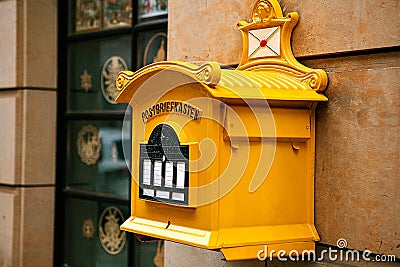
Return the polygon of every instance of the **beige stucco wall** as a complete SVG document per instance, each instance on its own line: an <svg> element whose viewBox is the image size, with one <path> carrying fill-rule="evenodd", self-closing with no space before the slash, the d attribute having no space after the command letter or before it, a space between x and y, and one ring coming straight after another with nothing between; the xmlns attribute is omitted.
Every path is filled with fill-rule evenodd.
<svg viewBox="0 0 400 267"><path fill-rule="evenodd" d="M304 63L324 68L329 72L330 84L326 93L330 102L319 106L317 115L316 178L316 224L323 242L329 244L335 244L338 238L345 238L351 248L361 250L368 249L378 254L393 254L400 258L400 215L400 165L399 128L400 52L374 55L356 56L349 58L324 59Z"/></svg>
<svg viewBox="0 0 400 267"><path fill-rule="evenodd" d="M368 249L375 253L400 256L400 162L399 156L400 122L400 52L395 52L400 44L400 18L398 14L400 2L396 0L375 1L371 0L333 0L325 1L303 0L281 0L287 12L297 11L301 19L293 34L292 44L295 55L307 66L326 69L329 77L329 84L325 93L329 99L328 103L319 105L317 111L315 193L315 204L316 225L321 238L321 243L335 245L338 238L346 238L349 248L360 250ZM168 56L169 60L200 61L217 61L223 64L234 65L239 63L242 47L241 37L235 26L237 22L248 18L253 0L218 1L214 0L169 0ZM196 257L201 263L201 257L175 244L167 242L166 266L187 262L186 258Z"/></svg>
<svg viewBox="0 0 400 267"><path fill-rule="evenodd" d="M346 51L352 51L394 46L398 46L400 42L399 28L400 20L398 14L400 7L400 2L396 0L386 0L378 2L374 0L347 0L325 1L305 0L301 1L291 0L282 0L281 2L287 12L299 12L300 19L293 35L293 50L296 56L324 55ZM169 0L168 46L168 58L177 60L194 61L216 61L227 65L238 64L242 52L241 37L235 26L238 21L247 20L250 15L252 0L234 0L230 1L206 0Z"/></svg>
<svg viewBox="0 0 400 267"><path fill-rule="evenodd" d="M57 11L56 0L0 0L0 152L0 267L21 266L52 266L53 250L55 162L56 75L57 71L56 42L57 23L56 18Z"/></svg>

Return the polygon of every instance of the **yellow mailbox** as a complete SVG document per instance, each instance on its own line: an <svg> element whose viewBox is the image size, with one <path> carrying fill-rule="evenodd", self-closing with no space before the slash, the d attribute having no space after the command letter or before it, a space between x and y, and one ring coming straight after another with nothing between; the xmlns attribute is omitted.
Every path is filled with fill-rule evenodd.
<svg viewBox="0 0 400 267"><path fill-rule="evenodd" d="M220 250L227 260L256 259L261 252L268 256L275 255L278 250L301 252L314 249L314 242L320 240L314 225L314 174L315 112L316 102L328 100L322 93L327 84L327 76L323 70L307 68L296 61L292 53L290 41L292 31L298 20L298 13L290 13L284 17L279 3L275 0L259 0L255 2L249 22L239 22L237 26L243 37L243 56L237 69L225 68L214 62L194 64L177 61L154 63L135 72L123 71L117 76L117 87L121 90L116 102L130 103L132 107L132 199L131 216L120 228L135 233L142 237L163 239L208 249Z"/></svg>

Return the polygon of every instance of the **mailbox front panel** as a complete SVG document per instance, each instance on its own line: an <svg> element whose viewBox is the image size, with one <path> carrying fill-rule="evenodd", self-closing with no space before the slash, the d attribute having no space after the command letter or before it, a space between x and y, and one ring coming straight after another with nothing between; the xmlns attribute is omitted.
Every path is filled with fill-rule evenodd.
<svg viewBox="0 0 400 267"><path fill-rule="evenodd" d="M155 221L165 223L164 229L170 220L171 225L180 225L188 227L192 224L201 229L208 230L213 227L209 216L217 210L211 210L210 205L195 206L201 196L197 195L196 187L209 184L213 177L217 177L219 164L216 157L222 133L221 125L208 117L221 117L220 105L209 101L209 96L201 85L192 83L171 90L160 98L148 102L144 99L137 103L133 113L133 120L134 126L132 140L132 199L137 199L132 205L132 216L138 215L144 219L156 218ZM180 112L169 112L161 113L143 122L142 113L153 106L166 101L174 101L178 103L186 103L203 111L196 120ZM172 168L172 187L171 184L171 176L167 171ZM211 141L198 144L205 139ZM161 195L157 196L157 191L161 191ZM189 101L196 98L198 101ZM156 172L160 173L161 168L161 175L155 174ZM209 168L204 167L210 164Z"/></svg>
<svg viewBox="0 0 400 267"><path fill-rule="evenodd" d="M298 14L294 12L284 17L278 0L257 0L254 5L250 20L238 22L237 27L241 32L244 41L242 59L237 69L224 69L214 62L197 64L175 61L157 63L143 68L135 73L123 72L118 76L117 86L122 91L117 100L124 103L131 101L135 129L132 133L132 174L136 182L132 184L132 215L120 228L140 234L209 249L220 249L227 260L255 259L258 252L268 245L275 249L296 250L301 251L314 249L314 242L320 240L314 225L313 183L315 137L315 109L317 101L327 101L326 97L317 93L323 91L328 83L325 71L311 69L298 63L292 53L290 43L291 33L298 20ZM175 108L177 103L187 103L191 107L190 112ZM193 110L201 110L199 117ZM170 138L169 142L162 142L163 138Z"/></svg>

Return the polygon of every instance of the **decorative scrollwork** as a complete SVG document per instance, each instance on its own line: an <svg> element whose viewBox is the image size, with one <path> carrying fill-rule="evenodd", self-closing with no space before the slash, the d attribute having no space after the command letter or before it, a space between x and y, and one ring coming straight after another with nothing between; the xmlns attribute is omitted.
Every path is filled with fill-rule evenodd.
<svg viewBox="0 0 400 267"><path fill-rule="evenodd" d="M312 90L319 92L324 90L325 87L321 85L323 80L320 74L316 72L310 72L298 78L300 78L300 82L304 83L309 86Z"/></svg>
<svg viewBox="0 0 400 267"><path fill-rule="evenodd" d="M179 64L175 62L161 62L157 63L151 64L142 69L142 72L148 71L156 66L163 69L176 70L183 71L187 74L195 78L211 87L215 86L219 83L221 76L221 70L219 64L215 62L208 62L203 64L198 67L191 64ZM134 73L130 71L122 71L117 74L116 80L116 88L119 90L124 90L130 82L135 79L139 75L141 75L141 72Z"/></svg>
<svg viewBox="0 0 400 267"><path fill-rule="evenodd" d="M206 83L206 84L210 84L212 81L212 66L210 65L203 65L200 70L196 73L196 77L200 80Z"/></svg>
<svg viewBox="0 0 400 267"><path fill-rule="evenodd" d="M204 83L211 87L212 87L218 84L220 80L221 76L221 70L219 64L215 62L208 62L201 65L197 68L193 68L188 66L183 66L185 65L179 66L196 77L199 81Z"/></svg>
<svg viewBox="0 0 400 267"><path fill-rule="evenodd" d="M116 88L119 90L123 90L128 82L133 78L133 75L134 73L130 71L122 71L118 73L116 80Z"/></svg>

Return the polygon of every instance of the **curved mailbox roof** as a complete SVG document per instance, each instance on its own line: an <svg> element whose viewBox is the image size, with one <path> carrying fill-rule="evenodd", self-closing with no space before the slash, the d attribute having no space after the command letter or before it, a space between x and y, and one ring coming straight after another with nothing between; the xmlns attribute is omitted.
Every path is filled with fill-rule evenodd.
<svg viewBox="0 0 400 267"><path fill-rule="evenodd" d="M214 97L222 101L230 99L253 99L302 101L327 101L326 97L318 92L321 90L321 84L318 84L318 75L322 75L317 70L304 74L293 69L289 71L273 66L266 67L259 70L222 69L218 63L214 62L205 63L199 66L189 63L178 61L167 61L149 65L135 72L125 71L119 73L116 81L117 87L121 92L115 101L128 103L137 90L150 78L157 78L156 74L162 71L169 71L182 74L195 82L202 84L207 91Z"/></svg>

